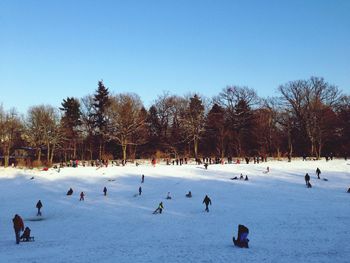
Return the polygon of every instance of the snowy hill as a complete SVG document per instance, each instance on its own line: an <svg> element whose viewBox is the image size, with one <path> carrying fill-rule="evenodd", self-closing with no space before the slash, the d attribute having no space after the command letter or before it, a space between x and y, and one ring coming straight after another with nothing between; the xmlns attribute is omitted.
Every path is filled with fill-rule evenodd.
<svg viewBox="0 0 350 263"><path fill-rule="evenodd" d="M24 170L9 168L0 168L0 262L210 262L350 262L350 194L345 192L350 186L350 167L344 159L329 162L319 161L272 162L255 164L210 165L206 171L203 166L192 165L176 166L158 165L154 167L148 165L100 168L89 167L65 168L58 172L52 169L48 171ZM16 244L11 220L16 212L22 217L26 226L31 227L35 242ZM249 227L250 249L242 249L232 246L232 236L237 234L237 224L243 224ZM37 221L35 204L40 198L43 204L43 220ZM204 212L203 198L207 193L213 202L209 213ZM162 200L165 208L162 214L151 214ZM304 178L306 172L310 173L312 189L306 188ZM229 180L241 174L249 176L249 181ZM318 166L322 172L321 177L329 180L318 180L314 172ZM80 191L86 192L85 201L79 202ZM70 186L74 191L73 196L65 196ZM192 199L184 196L189 190L193 193ZM108 188L107 197L103 196L103 186ZM141 196L136 195L140 185L143 191ZM145 174L145 183L141 185L141 174ZM171 193L172 199L166 200L167 191ZM268 165L271 172L263 173Z"/></svg>

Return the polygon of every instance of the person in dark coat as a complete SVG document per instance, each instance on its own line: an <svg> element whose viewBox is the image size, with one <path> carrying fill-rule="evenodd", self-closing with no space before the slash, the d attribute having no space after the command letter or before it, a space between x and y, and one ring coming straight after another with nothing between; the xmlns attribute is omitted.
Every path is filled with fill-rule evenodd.
<svg viewBox="0 0 350 263"><path fill-rule="evenodd" d="M191 198L192 196L192 194L190 190L186 195L187 198Z"/></svg>
<svg viewBox="0 0 350 263"><path fill-rule="evenodd" d="M350 187L347 192L348 193L350 193Z"/></svg>
<svg viewBox="0 0 350 263"><path fill-rule="evenodd" d="M69 196L73 194L73 190L74 189L70 188L67 193L68 197Z"/></svg>
<svg viewBox="0 0 350 263"><path fill-rule="evenodd" d="M233 239L233 241L234 245L243 248L249 248L248 244L249 240L248 237L247 239L249 233L249 229L245 226L243 225L239 225L238 228L238 234L237 241L234 236Z"/></svg>
<svg viewBox="0 0 350 263"><path fill-rule="evenodd" d="M310 177L307 172L305 176L305 181L307 187L310 183Z"/></svg>
<svg viewBox="0 0 350 263"><path fill-rule="evenodd" d="M23 231L24 231L24 226L22 218L17 214L16 214L13 219L12 222L13 220L13 225L16 237L16 244L19 244L20 240L20 232Z"/></svg>
<svg viewBox="0 0 350 263"><path fill-rule="evenodd" d="M318 179L320 179L320 176L321 172L319 168L318 169L317 167L316 172Z"/></svg>
<svg viewBox="0 0 350 263"><path fill-rule="evenodd" d="M41 211L40 211L43 206L41 202L41 200L39 200L36 205L37 210L38 208L37 216L41 216L42 215Z"/></svg>
<svg viewBox="0 0 350 263"><path fill-rule="evenodd" d="M244 180L247 181L249 180L247 174Z"/></svg>
<svg viewBox="0 0 350 263"><path fill-rule="evenodd" d="M243 175L241 174L239 179L242 180L244 179Z"/></svg>
<svg viewBox="0 0 350 263"><path fill-rule="evenodd" d="M205 163L204 166L207 171L208 165L208 163Z"/></svg>
<svg viewBox="0 0 350 263"><path fill-rule="evenodd" d="M84 196L85 196L84 192L81 192L80 195L80 201L84 201Z"/></svg>
<svg viewBox="0 0 350 263"><path fill-rule="evenodd" d="M212 202L211 204L211 199L207 196L209 195L206 195L202 203L204 203L206 206L205 211L208 212L209 212L208 204L209 205L210 204L211 206Z"/></svg>
<svg viewBox="0 0 350 263"><path fill-rule="evenodd" d="M21 237L20 238L20 239L24 239L24 240L28 241L30 240L30 236L31 230L29 227L26 227Z"/></svg>
<svg viewBox="0 0 350 263"><path fill-rule="evenodd" d="M163 203L161 202L160 202L157 209L153 212L153 214L160 213L161 214L163 209L164 209Z"/></svg>
<svg viewBox="0 0 350 263"><path fill-rule="evenodd" d="M141 181L141 183L144 183L144 174L142 174Z"/></svg>
<svg viewBox="0 0 350 263"><path fill-rule="evenodd" d="M139 188L139 195L141 195L142 191L141 185Z"/></svg>
<svg viewBox="0 0 350 263"><path fill-rule="evenodd" d="M104 196L108 195L107 194L107 188L105 186L103 190Z"/></svg>

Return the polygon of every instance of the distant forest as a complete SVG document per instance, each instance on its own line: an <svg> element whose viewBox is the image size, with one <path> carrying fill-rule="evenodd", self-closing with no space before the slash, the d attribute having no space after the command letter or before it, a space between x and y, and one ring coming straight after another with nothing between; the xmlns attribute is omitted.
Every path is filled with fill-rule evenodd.
<svg viewBox="0 0 350 263"><path fill-rule="evenodd" d="M7 110L0 106L0 160L5 167L14 162L32 162L38 165L49 165L55 162L62 162L72 160L110 160L115 159L130 160L142 158L162 158L245 157L262 156L279 157L307 155L317 159L327 155L331 155L345 157L350 147L350 96L335 86L318 77L311 77L310 79L292 81L279 86L275 97L265 98L258 97L256 91L248 87L240 86L227 86L216 96L210 99L197 94L181 96L164 93L158 96L150 108L146 109L138 95L133 93L112 94L100 80L94 93L81 98L68 97L62 101L60 109L47 105L32 106L23 117L14 109Z"/></svg>

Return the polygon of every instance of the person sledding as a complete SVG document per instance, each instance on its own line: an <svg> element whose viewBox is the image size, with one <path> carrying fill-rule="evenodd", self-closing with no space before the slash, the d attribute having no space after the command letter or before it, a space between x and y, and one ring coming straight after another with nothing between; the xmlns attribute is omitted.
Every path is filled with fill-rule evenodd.
<svg viewBox="0 0 350 263"><path fill-rule="evenodd" d="M67 192L67 196L69 196L73 194L73 190L71 187Z"/></svg>
<svg viewBox="0 0 350 263"><path fill-rule="evenodd" d="M164 209L163 203L161 202L160 202L157 209L153 212L153 214L157 214L157 213L161 214L163 209Z"/></svg>
<svg viewBox="0 0 350 263"><path fill-rule="evenodd" d="M38 208L37 215L38 216L42 216L42 215L41 211L40 211L43 206L41 202L41 200L39 200L36 205L37 210Z"/></svg>
<svg viewBox="0 0 350 263"><path fill-rule="evenodd" d="M211 203L212 205L211 200L208 196L209 195L206 195L202 203L204 203L206 207L205 210L207 212L209 212L209 207L208 209L209 203L211 206Z"/></svg>
<svg viewBox="0 0 350 263"><path fill-rule="evenodd" d="M243 248L249 248L248 243L249 243L249 239L247 238L249 233L249 229L246 226L242 225L238 225L238 236L236 240L234 236L233 237L233 241L234 245Z"/></svg>
<svg viewBox="0 0 350 263"><path fill-rule="evenodd" d="M21 241L23 242L34 241L34 237L32 237L30 236L31 232L31 229L28 227L26 227L21 237L20 238Z"/></svg>
<svg viewBox="0 0 350 263"><path fill-rule="evenodd" d="M190 190L185 196L188 198L191 198L192 196L192 194Z"/></svg>

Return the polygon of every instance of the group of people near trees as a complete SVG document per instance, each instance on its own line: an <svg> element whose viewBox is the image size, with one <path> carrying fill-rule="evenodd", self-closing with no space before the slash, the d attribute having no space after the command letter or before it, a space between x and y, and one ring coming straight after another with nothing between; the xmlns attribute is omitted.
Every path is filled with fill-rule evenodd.
<svg viewBox="0 0 350 263"><path fill-rule="evenodd" d="M27 241L34 240L34 238L29 236L31 231L29 227L24 228L24 224L22 219L17 213L13 219L13 225L15 233L16 239L16 244L19 244L20 241ZM233 242L235 246L244 247L248 248L249 239L247 238L249 231L247 227L243 225L238 225L238 235L236 240L233 236ZM212 205L212 202L208 195L205 195L202 203L205 204L205 211L209 213L209 205ZM164 207L163 202L160 202L153 214L162 214ZM37 211L37 216L42 216L41 209L43 206L41 200L39 200L36 205ZM310 175L306 172L305 179L306 187L311 188L312 186L310 182ZM321 170L317 166L316 172L317 178L320 179ZM81 192L79 201L84 201L85 192ZM73 190L71 187L67 192L67 196L73 195ZM244 178L245 181L249 180L247 174L245 179L241 173L239 180L243 180ZM192 197L192 193L190 190L184 197L190 198ZM104 186L103 191L104 196L108 195L107 194L107 188ZM142 173L141 180L142 185L145 181L145 177ZM172 199L169 191L166 198L167 200ZM138 195L141 195L142 191L141 185L138 191ZM238 176L231 178L231 180L238 180ZM266 174L271 170L267 167ZM347 192L350 193L350 187ZM23 231L22 235L19 234ZM326 181L328 179L323 179ZM151 163L154 164L154 162Z"/></svg>

